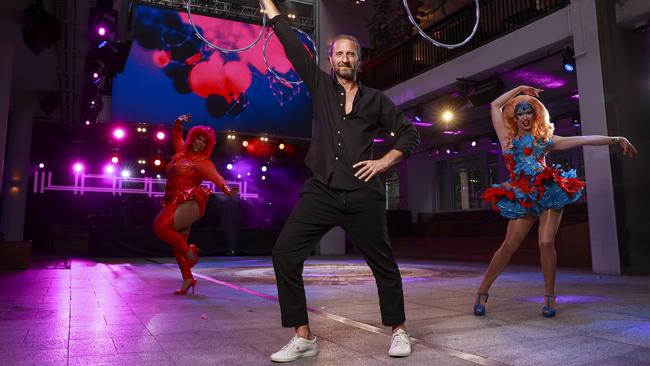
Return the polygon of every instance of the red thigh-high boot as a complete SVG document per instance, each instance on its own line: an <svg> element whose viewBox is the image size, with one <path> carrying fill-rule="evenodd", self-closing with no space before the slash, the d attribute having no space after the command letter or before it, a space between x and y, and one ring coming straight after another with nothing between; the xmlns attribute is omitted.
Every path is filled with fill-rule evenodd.
<svg viewBox="0 0 650 366"><path fill-rule="evenodd" d="M174 216L177 206L176 204L172 204L165 207L159 214L154 221L153 226L154 233L162 240L171 245L175 253L182 254L189 263L191 269L198 261L198 251L195 245L188 245L185 238L174 226ZM190 251L193 255L193 260L187 259L187 256Z"/></svg>
<svg viewBox="0 0 650 366"><path fill-rule="evenodd" d="M190 262L184 257L179 253L175 252L176 259L182 274L184 280L191 279L191 281L187 287L176 290L173 294L181 295L186 294L190 288L194 294L194 289L198 281L193 277L191 270ZM186 233L182 233L183 238L187 242L189 232L184 232Z"/></svg>
<svg viewBox="0 0 650 366"><path fill-rule="evenodd" d="M191 262L186 259L186 258L175 251L174 253L177 259L177 261L183 277L183 279L193 278L193 276L191 270ZM184 232L186 233L181 233L182 236L186 243L187 243L188 237L189 232Z"/></svg>

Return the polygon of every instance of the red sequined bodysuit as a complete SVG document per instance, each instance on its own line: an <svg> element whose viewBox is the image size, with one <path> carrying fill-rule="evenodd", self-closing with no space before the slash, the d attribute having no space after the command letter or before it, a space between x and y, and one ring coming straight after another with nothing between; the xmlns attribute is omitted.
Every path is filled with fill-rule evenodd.
<svg viewBox="0 0 650 366"><path fill-rule="evenodd" d="M164 205L179 204L191 200L195 200L199 207L201 215L203 215L207 201L211 192L209 188L201 186L202 181L206 179L212 181L217 187L221 189L225 186L226 182L218 173L214 165L210 159L211 152L215 142L207 139L206 147L201 152L197 153L192 151L191 143L194 137L194 127L188 136L187 141L183 143L182 136L182 129L179 122L176 122L173 131L173 139L175 154L167 167L167 179L164 200Z"/></svg>
<svg viewBox="0 0 650 366"><path fill-rule="evenodd" d="M196 126L191 129L185 142L183 143L181 123L177 121L174 126L173 133L173 142L175 154L167 167L167 178L163 205L163 209L154 220L153 229L156 236L171 246L184 279L193 278L191 268L198 259L195 246L187 244L188 234L188 228L178 228L175 224L176 209L178 205L191 200L197 202L201 217L204 213L211 190L200 185L205 180L211 180L220 190L227 190L225 180L220 176L210 158L216 139L214 133L210 127ZM193 152L192 144L200 135L205 139L205 147L199 152ZM188 257L190 251L194 251L195 260L191 261Z"/></svg>

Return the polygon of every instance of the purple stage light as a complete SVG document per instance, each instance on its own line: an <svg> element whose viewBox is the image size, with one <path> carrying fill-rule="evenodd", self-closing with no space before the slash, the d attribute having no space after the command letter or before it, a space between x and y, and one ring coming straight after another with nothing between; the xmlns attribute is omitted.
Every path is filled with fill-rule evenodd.
<svg viewBox="0 0 650 366"><path fill-rule="evenodd" d="M447 130L443 131L443 134L450 135L458 135L462 133L462 131L460 130Z"/></svg>
<svg viewBox="0 0 650 366"><path fill-rule="evenodd" d="M474 147L478 144L477 143L476 141L472 141L471 144L472 147Z"/></svg>
<svg viewBox="0 0 650 366"><path fill-rule="evenodd" d="M84 165L80 162L75 162L73 166L73 170L75 173L79 173L83 171L84 169Z"/></svg>
<svg viewBox="0 0 650 366"><path fill-rule="evenodd" d="M417 126L428 127L432 126L432 123L422 122L414 122L413 124Z"/></svg>
<svg viewBox="0 0 650 366"><path fill-rule="evenodd" d="M130 171L128 170L124 170L121 172L121 176L124 178L128 178L130 175Z"/></svg>
<svg viewBox="0 0 650 366"><path fill-rule="evenodd" d="M107 31L105 27L99 27L97 31L100 36L105 36Z"/></svg>
<svg viewBox="0 0 650 366"><path fill-rule="evenodd" d="M563 79L553 74L537 70L526 69L522 69L512 73L511 80L518 84L529 84L533 86L537 86L543 89L555 89L560 88L566 85L566 81Z"/></svg>
<svg viewBox="0 0 650 366"><path fill-rule="evenodd" d="M94 74L93 72L93 78L97 79L98 77L99 79L99 75L96 71Z"/></svg>
<svg viewBox="0 0 650 366"><path fill-rule="evenodd" d="M233 168L233 164L229 164L231 163L227 164L227 167L226 165L227 170L232 170Z"/></svg>
<svg viewBox="0 0 650 366"><path fill-rule="evenodd" d="M45 167L44 163L39 163L38 167L41 169L43 169Z"/></svg>
<svg viewBox="0 0 650 366"><path fill-rule="evenodd" d="M120 139L124 138L125 134L125 131L123 129L119 128L118 128L113 131L114 138Z"/></svg>
<svg viewBox="0 0 650 366"><path fill-rule="evenodd" d="M162 131L158 131L156 134L156 138L159 140L164 140L166 136L165 132Z"/></svg>
<svg viewBox="0 0 650 366"><path fill-rule="evenodd" d="M579 295L563 295L561 296L556 296L556 302L560 303L569 304L573 304L600 303L608 301L608 298L603 296ZM542 297L536 297L522 298L521 300L528 302L537 303L542 303L546 300Z"/></svg>
<svg viewBox="0 0 650 366"><path fill-rule="evenodd" d="M380 138L377 138L373 139L373 142L376 143L380 143L384 141L384 139Z"/></svg>
<svg viewBox="0 0 650 366"><path fill-rule="evenodd" d="M108 175L112 175L114 173L115 169L113 165L111 164L107 164L104 168L104 173Z"/></svg>
<svg viewBox="0 0 650 366"><path fill-rule="evenodd" d="M261 176L262 181L263 180L266 180L266 177L265 176Z"/></svg>
<svg viewBox="0 0 650 366"><path fill-rule="evenodd" d="M261 169L262 172L266 172L268 168L266 166L262 166Z"/></svg>

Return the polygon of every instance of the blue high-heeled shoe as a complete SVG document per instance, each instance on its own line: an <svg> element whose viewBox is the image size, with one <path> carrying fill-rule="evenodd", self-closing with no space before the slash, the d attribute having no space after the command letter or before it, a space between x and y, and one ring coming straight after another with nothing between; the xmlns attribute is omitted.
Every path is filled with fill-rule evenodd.
<svg viewBox="0 0 650 366"><path fill-rule="evenodd" d="M481 296L485 296L485 301L486 303L490 295L487 293L477 293L476 303L474 305L474 315L477 316L481 316L485 315L486 311L485 305L484 305L480 303L481 297Z"/></svg>
<svg viewBox="0 0 650 366"><path fill-rule="evenodd" d="M542 316L545 317L553 317L556 315L557 309L551 307L551 300L552 300L556 299L554 295L544 295L545 299L545 305L542 309Z"/></svg>

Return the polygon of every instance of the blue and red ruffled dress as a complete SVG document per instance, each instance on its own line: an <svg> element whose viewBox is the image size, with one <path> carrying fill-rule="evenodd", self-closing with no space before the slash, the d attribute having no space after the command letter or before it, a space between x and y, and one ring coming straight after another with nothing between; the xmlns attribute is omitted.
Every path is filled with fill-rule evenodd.
<svg viewBox="0 0 650 366"><path fill-rule="evenodd" d="M515 219L527 216L538 216L546 209L559 209L580 199L584 191L585 183L577 178L575 168L565 172L559 166L547 166L545 159L549 147L553 144L552 140L535 139L533 135L527 134L512 140L512 147L503 152L506 167L509 171L510 179L502 184L494 185L486 190L482 196L483 200L491 203L493 209L499 211L501 215L509 219Z"/></svg>

